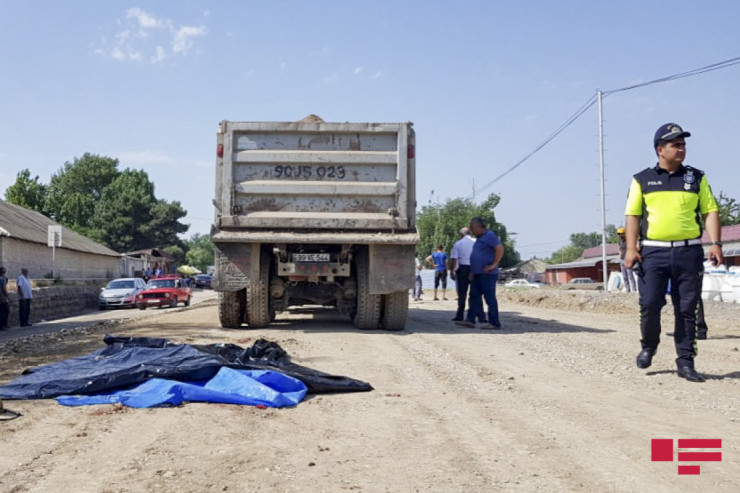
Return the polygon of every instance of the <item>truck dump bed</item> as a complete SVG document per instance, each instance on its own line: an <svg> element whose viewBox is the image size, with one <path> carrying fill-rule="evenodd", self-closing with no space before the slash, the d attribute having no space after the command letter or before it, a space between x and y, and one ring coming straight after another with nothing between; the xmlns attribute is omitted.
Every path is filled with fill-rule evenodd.
<svg viewBox="0 0 740 493"><path fill-rule="evenodd" d="M219 159L216 180L216 227L223 231L260 231L387 232L415 231L414 134L411 123L236 122L222 122L218 136Z"/></svg>

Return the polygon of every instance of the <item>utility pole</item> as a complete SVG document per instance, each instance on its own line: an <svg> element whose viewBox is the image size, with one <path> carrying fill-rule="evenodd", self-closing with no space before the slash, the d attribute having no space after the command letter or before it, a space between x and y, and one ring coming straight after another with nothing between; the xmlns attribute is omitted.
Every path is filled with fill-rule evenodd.
<svg viewBox="0 0 740 493"><path fill-rule="evenodd" d="M604 159L603 134L602 92L597 89L599 128L599 150L600 172L601 204L602 228L602 256L603 286L605 292L607 290L608 278L606 251L606 220L605 197L605 182Z"/></svg>

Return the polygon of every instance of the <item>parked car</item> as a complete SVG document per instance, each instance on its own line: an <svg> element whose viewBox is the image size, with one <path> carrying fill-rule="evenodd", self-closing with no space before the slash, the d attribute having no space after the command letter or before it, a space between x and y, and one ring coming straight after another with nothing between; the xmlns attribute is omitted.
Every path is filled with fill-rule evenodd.
<svg viewBox="0 0 740 493"><path fill-rule="evenodd" d="M596 283L593 279L589 278L574 278L567 283L563 285L564 288L570 290L576 289L587 290L603 290L603 285L600 283Z"/></svg>
<svg viewBox="0 0 740 493"><path fill-rule="evenodd" d="M195 287L200 288L212 288L212 282L213 276L205 274L195 275Z"/></svg>
<svg viewBox="0 0 740 493"><path fill-rule="evenodd" d="M524 279L517 279L506 283L504 286L508 288L525 289L539 289L540 287L538 284L530 282Z"/></svg>
<svg viewBox="0 0 740 493"><path fill-rule="evenodd" d="M125 307L133 308L136 304L136 296L147 287L141 278L121 278L110 281L105 287L102 288L98 298L100 311L108 308Z"/></svg>
<svg viewBox="0 0 740 493"><path fill-rule="evenodd" d="M146 289L138 294L136 298L136 304L139 309L143 310L148 307L157 306L161 307L163 306L176 307L178 303L183 303L185 307L190 305L192 294L192 290L186 286L181 278L174 276L168 276L151 279L146 285Z"/></svg>

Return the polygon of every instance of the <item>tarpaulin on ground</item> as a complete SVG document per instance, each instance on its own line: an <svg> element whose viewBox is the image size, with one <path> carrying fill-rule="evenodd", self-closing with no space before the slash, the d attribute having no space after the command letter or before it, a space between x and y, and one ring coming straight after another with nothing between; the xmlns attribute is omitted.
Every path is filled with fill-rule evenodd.
<svg viewBox="0 0 740 493"><path fill-rule="evenodd" d="M104 394L90 395L71 395L57 397L57 402L63 405L74 406L120 403L128 407L143 408L167 405L178 405L185 401L194 402L205 402L273 407L295 406L302 400L308 388L302 381L271 370L236 370L223 366L214 377L205 382L186 383L158 378L151 379L131 389Z"/></svg>
<svg viewBox="0 0 740 493"><path fill-rule="evenodd" d="M368 383L342 376L332 375L295 364L279 344L261 339L246 349L232 344L190 345L173 343L167 339L122 337L106 335L104 341L107 346L93 353L25 371L21 376L4 386L0 387L0 399L38 399L80 394L89 395L130 389L134 386L156 378L186 382L204 382L215 376L222 367L243 370L273 370L295 378L303 382L310 393L369 391L373 389Z"/></svg>

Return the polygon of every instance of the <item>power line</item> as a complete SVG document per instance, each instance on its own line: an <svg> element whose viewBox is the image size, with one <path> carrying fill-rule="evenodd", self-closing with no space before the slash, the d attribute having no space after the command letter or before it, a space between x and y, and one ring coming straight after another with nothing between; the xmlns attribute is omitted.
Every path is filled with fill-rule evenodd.
<svg viewBox="0 0 740 493"><path fill-rule="evenodd" d="M591 107L597 102L597 96L595 95L590 98L570 117L548 137L523 158L505 171L481 187L475 190L477 194L488 188L513 171L533 156L553 140L561 133L571 125ZM605 96L620 92L647 86L671 81L712 71L723 69L735 65L740 64L740 57L736 57L695 69L642 83L602 92L602 96Z"/></svg>
<svg viewBox="0 0 740 493"><path fill-rule="evenodd" d="M602 93L604 96L619 92L625 91L647 86L679 79L704 73L729 67L740 63L740 57L734 58L681 73L638 84L633 85L609 91L605 91Z"/></svg>
<svg viewBox="0 0 740 493"><path fill-rule="evenodd" d="M519 161L504 172L475 191L478 193L488 188L517 168L553 140L573 123L592 106L596 103L596 96L594 95L589 98L580 108L548 137L532 151Z"/></svg>

